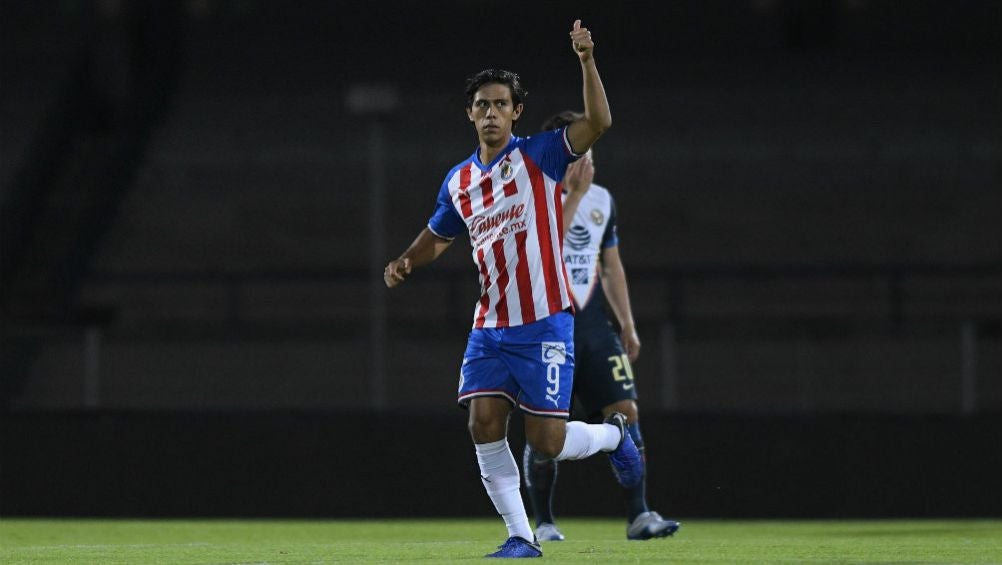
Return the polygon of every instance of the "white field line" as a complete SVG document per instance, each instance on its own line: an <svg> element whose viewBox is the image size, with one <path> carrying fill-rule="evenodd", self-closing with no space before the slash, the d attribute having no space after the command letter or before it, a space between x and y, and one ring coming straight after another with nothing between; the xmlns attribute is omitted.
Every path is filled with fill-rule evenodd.
<svg viewBox="0 0 1002 565"><path fill-rule="evenodd" d="M175 543L173 544L68 544L35 546L22 546L17 548L17 550L39 550L62 549L103 549L126 548L145 548L168 547L202 547L214 545L209 543Z"/></svg>

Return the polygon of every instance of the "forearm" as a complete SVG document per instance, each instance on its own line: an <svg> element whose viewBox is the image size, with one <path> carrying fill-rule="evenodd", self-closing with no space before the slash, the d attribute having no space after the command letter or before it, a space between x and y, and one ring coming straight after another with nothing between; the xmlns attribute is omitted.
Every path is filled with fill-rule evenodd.
<svg viewBox="0 0 1002 565"><path fill-rule="evenodd" d="M604 88L594 58L581 62L583 81L583 97L585 119L596 138L612 125L611 112Z"/></svg>
<svg viewBox="0 0 1002 565"><path fill-rule="evenodd" d="M604 258L601 273L601 280L606 297L611 310L621 328L634 327L635 323L630 302L627 279L621 262L617 260L609 261Z"/></svg>
<svg viewBox="0 0 1002 565"><path fill-rule="evenodd" d="M593 52L594 46L590 31L580 26L580 20L576 20L571 33L572 45L578 57L582 71L584 118L569 125L567 131L568 140L576 153L582 154L587 152L593 144L612 124L611 112L604 88L598 71Z"/></svg>
<svg viewBox="0 0 1002 565"><path fill-rule="evenodd" d="M453 242L441 238L437 236L426 227L422 230L411 244L398 258L397 260L410 259L412 267L420 267L429 264L438 258L449 246Z"/></svg>
<svg viewBox="0 0 1002 565"><path fill-rule="evenodd" d="M384 270L383 275L384 281L388 288L393 288L405 281L414 268L425 265L435 260L451 244L450 240L443 239L435 235L429 228L425 228L405 251L396 259L390 261Z"/></svg>
<svg viewBox="0 0 1002 565"><path fill-rule="evenodd" d="M567 135L572 148L576 153L583 154L587 152L598 139L611 125L611 113L604 89L594 59L581 62L583 81L584 118L574 122L568 126Z"/></svg>

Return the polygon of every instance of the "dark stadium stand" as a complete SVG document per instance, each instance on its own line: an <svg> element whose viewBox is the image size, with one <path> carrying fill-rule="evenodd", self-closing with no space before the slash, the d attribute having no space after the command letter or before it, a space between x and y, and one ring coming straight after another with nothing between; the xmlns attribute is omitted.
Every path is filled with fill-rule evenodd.
<svg viewBox="0 0 1002 565"><path fill-rule="evenodd" d="M648 492L665 515L699 518L999 517L1002 378L1002 3L991 0L807 0L547 1L524 7L497 0L343 2L0 0L0 516L228 517L467 517L490 512L475 472L463 413L454 404L459 364L479 289L465 240L390 293L375 274L422 229L445 171L475 148L463 111L463 79L484 67L514 68L531 91L519 133L528 134L551 113L580 105L579 74L563 35L576 16L592 29L615 123L595 149L596 178L617 197L621 246L644 350L635 367L651 477ZM603 457L560 469L561 516L618 515L622 504ZM384 150L385 248L371 261L371 159ZM345 99L357 86L396 88L399 106L380 115L353 113ZM521 417L511 419L513 452L522 454ZM355 108L381 101L363 94Z"/></svg>
<svg viewBox="0 0 1002 565"><path fill-rule="evenodd" d="M40 130L46 122L46 115L54 112L61 86L69 77L71 63L81 36L73 18L44 17L32 18L11 16L20 6L4 3L4 17L0 19L0 81L0 123L2 127L0 138L0 202L5 196L32 143L37 142Z"/></svg>
<svg viewBox="0 0 1002 565"><path fill-rule="evenodd" d="M797 44L783 20L752 12L729 16L709 6L687 16L717 20L734 43L702 39L675 21L664 58L647 52L618 31L609 33L605 73L616 125L596 147L597 181L611 188L617 198L623 254L646 347L637 369L652 408L700 412L951 412L961 410L966 328L974 328L979 411L1002 409L1000 375L1002 295L999 171L1002 98L995 59L974 48L939 51L916 22L890 33L862 14L839 12L835 47ZM462 111L462 79L484 62L484 48L437 37L433 59L389 47L348 21L386 18L389 7L344 14L318 2L279 12L249 3L195 16L185 23L183 73L163 122L153 130L139 170L122 198L72 301L78 310L103 312L98 362L86 355L86 332L78 325L10 330L51 336L25 371L24 388L2 403L14 409L80 406L85 357L99 363L101 406L112 408L335 408L367 404L369 297L367 118L350 114L344 103L347 87L360 82L395 82L403 98L399 111L381 121L388 143L387 258L405 246L426 221L444 171L474 147ZM390 407L451 407L451 389L477 289L466 242L458 242L443 259L388 296ZM53 69L14 66L4 96L3 186L17 167L16 155L49 103L29 94L55 82ZM578 103L574 64L554 70L560 55L534 58L515 46L507 55L530 84L525 134L550 113ZM28 52L68 58L57 46L37 44ZM761 23L739 40L742 14ZM545 14L524 33L548 30Z"/></svg>

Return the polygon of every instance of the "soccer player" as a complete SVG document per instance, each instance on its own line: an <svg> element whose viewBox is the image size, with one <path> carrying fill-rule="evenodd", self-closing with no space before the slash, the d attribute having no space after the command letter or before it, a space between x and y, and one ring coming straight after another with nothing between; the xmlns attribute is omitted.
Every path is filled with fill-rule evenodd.
<svg viewBox="0 0 1002 565"><path fill-rule="evenodd" d="M464 229L470 237L474 262L480 274L481 296L474 310L473 325L460 371L458 402L469 410L468 426L474 445L484 487L507 527L509 537L490 557L541 557L521 496L519 469L507 441L507 423L515 405L523 414L527 441L543 456L559 460L578 459L606 451L622 485L637 484L643 466L622 414L613 414L602 424L568 422L574 363L573 308L561 254L562 214L558 185L569 163L583 155L611 124L611 114L595 62L591 33L576 20L569 35L582 70L584 111L582 118L560 129L524 138L511 133L522 113L525 93L517 73L488 69L470 77L466 85L466 112L478 135L479 147L445 176L430 223L400 257L387 264L383 280L391 288L403 282L413 269L434 261Z"/></svg>
<svg viewBox="0 0 1002 565"><path fill-rule="evenodd" d="M573 394L582 408L584 417L622 413L627 416L627 429L639 451L644 454L644 445L639 426L637 396L631 364L639 355L641 344L635 328L625 274L619 254L615 202L607 189L593 183L594 167L590 150L579 160L568 166L562 185L564 189L564 264L569 273L575 307L575 373ZM523 460L526 482L536 521L535 535L539 541L560 541L565 538L555 524L552 507L553 493L557 475L557 461L526 445ZM657 512L649 511L645 494L644 479L625 488L628 511L627 538L633 540L643 540L672 535L679 527L679 522L663 519ZM580 119L582 114L566 111L552 117L543 124L543 130L554 130ZM618 336L605 309L606 301L620 329Z"/></svg>

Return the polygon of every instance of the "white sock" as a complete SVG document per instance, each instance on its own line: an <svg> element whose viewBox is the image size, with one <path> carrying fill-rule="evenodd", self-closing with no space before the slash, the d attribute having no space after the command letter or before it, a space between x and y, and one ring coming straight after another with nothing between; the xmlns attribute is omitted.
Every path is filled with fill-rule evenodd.
<svg viewBox="0 0 1002 565"><path fill-rule="evenodd" d="M519 536L531 542L534 541L534 534L530 526L520 491L520 477L518 467L510 450L507 440L503 439L495 442L475 445L482 481L488 494L505 523L510 537Z"/></svg>
<svg viewBox="0 0 1002 565"><path fill-rule="evenodd" d="M620 429L610 424L588 424L578 421L567 422L565 441L561 452L555 459L560 460L571 460L582 459L601 451L612 451L618 446L621 439Z"/></svg>

